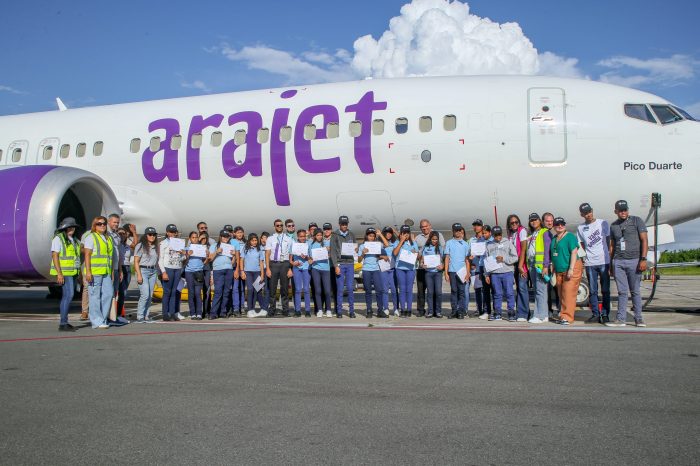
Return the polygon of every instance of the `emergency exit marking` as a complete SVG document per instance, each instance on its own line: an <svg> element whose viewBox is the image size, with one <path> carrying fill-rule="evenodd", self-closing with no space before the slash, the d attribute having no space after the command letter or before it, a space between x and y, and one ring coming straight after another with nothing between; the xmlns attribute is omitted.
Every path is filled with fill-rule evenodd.
<svg viewBox="0 0 700 466"><path fill-rule="evenodd" d="M466 169L466 165L464 164L462 164L459 169L461 171L465 171Z"/></svg>
<svg viewBox="0 0 700 466"><path fill-rule="evenodd" d="M388 144L388 148L391 149L394 144L393 142L389 143Z"/></svg>
<svg viewBox="0 0 700 466"><path fill-rule="evenodd" d="M390 167L389 172L390 174L394 174L396 172L391 168Z"/></svg>
<svg viewBox="0 0 700 466"><path fill-rule="evenodd" d="M464 139L459 139L459 142L462 144L464 144Z"/></svg>

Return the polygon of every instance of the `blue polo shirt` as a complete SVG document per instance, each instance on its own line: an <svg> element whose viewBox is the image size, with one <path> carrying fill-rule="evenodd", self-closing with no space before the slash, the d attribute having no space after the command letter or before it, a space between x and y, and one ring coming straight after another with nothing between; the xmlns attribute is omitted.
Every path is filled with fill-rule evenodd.
<svg viewBox="0 0 700 466"><path fill-rule="evenodd" d="M192 256L188 256L187 262L185 266L185 272L191 272L202 271L204 268L204 258ZM189 251L190 247L189 246L185 248L185 251Z"/></svg>
<svg viewBox="0 0 700 466"><path fill-rule="evenodd" d="M400 252L395 256L396 264L396 268L400 270L415 270L415 263L409 264L398 259L400 255L402 250L406 250L417 253L419 252L418 247L415 241L412 244L408 241L403 243Z"/></svg>
<svg viewBox="0 0 700 466"><path fill-rule="evenodd" d="M364 254L362 262L362 271L376 271L380 270L378 265L379 255L375 254ZM358 255L362 254L366 249L364 243L359 246L358 251Z"/></svg>
<svg viewBox="0 0 700 466"><path fill-rule="evenodd" d="M264 261L264 251L257 248L253 248L247 249L243 247L240 252L242 258L244 262L244 271L249 272L260 272L260 260Z"/></svg>
<svg viewBox="0 0 700 466"><path fill-rule="evenodd" d="M220 254L215 257L212 263L212 270L216 271L217 270L222 270L233 269L232 258L224 255ZM217 249L216 242L209 248L209 253L216 253Z"/></svg>
<svg viewBox="0 0 700 466"><path fill-rule="evenodd" d="M395 241L389 242L388 246L384 248L385 252L385 255L388 256L390 263L391 269L394 269L396 266L396 256L393 255L393 251L396 246L397 246L399 242L398 240L393 240Z"/></svg>
<svg viewBox="0 0 700 466"><path fill-rule="evenodd" d="M446 242L444 255L450 255L450 260L448 272L458 272L461 268L465 266L465 260L470 254L470 246L469 242L463 239L459 240L452 238Z"/></svg>
<svg viewBox="0 0 700 466"><path fill-rule="evenodd" d="M305 258L301 258L303 257L297 255L293 255L293 261L299 261L301 264L298 266L293 266L297 269L302 270L308 270L309 268L309 262L308 264L309 257L309 253L307 253L307 257ZM306 244L308 243L304 243L302 244Z"/></svg>
<svg viewBox="0 0 700 466"><path fill-rule="evenodd" d="M423 257L430 255L437 255L438 253L437 248L434 246L430 245L426 245L423 249L422 253ZM436 268L429 268L424 270L426 270L426 272L438 272L440 271ZM445 248L438 248L441 249L439 254L442 261L443 253L443 249Z"/></svg>
<svg viewBox="0 0 700 466"><path fill-rule="evenodd" d="M330 271L330 264L328 259L324 260L314 261L310 268L322 271ZM326 241L329 246L331 241L323 240L323 244L321 244L314 242L310 245L309 250L311 256L311 250L326 247Z"/></svg>

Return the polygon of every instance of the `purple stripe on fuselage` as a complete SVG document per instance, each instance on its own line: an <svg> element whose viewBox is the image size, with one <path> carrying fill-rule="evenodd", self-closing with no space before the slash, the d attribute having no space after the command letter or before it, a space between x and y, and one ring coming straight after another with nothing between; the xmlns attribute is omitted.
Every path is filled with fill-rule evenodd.
<svg viewBox="0 0 700 466"><path fill-rule="evenodd" d="M15 279L39 279L43 276L34 268L31 262L28 249L28 214L32 197L40 180L50 171L56 168L52 166L22 166L24 167L8 168L0 171L0 244L4 244L0 249L0 281Z"/></svg>

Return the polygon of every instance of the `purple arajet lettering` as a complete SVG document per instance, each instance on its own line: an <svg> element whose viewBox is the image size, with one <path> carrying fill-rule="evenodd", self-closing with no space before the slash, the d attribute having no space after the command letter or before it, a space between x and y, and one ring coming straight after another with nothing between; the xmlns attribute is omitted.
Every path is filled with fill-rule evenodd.
<svg viewBox="0 0 700 466"><path fill-rule="evenodd" d="M290 202L286 166L286 143L280 140L280 131L282 127L287 126L290 108L281 108L275 110L271 127L270 144L270 153L271 175L274 193L277 204L281 206L289 206ZM292 97L298 92L295 90L286 90L279 96L285 100Z"/></svg>
<svg viewBox="0 0 700 466"><path fill-rule="evenodd" d="M369 91L355 104L350 105L345 108L346 113L355 112L355 120L360 121L362 127L360 136L354 138L354 153L355 159L362 173L374 173L371 151L371 132L372 112L376 110L385 110L387 107L387 102L379 102L375 101L373 91Z"/></svg>
<svg viewBox="0 0 700 466"><path fill-rule="evenodd" d="M179 181L178 158L178 151L171 149L171 139L174 135L179 134L179 123L176 119L168 118L164 118L151 122L148 129L150 133L159 130L165 130L166 134L165 138L161 140L159 149L154 152L150 150L150 146L143 152L142 159L142 170L146 179L151 182L160 182L167 178L170 181ZM161 168L156 168L154 164L155 155L162 150L163 152L163 163Z"/></svg>
<svg viewBox="0 0 700 466"><path fill-rule="evenodd" d="M193 116L190 125L188 134L186 158L187 176L188 180L197 180L201 179L200 166L200 148L192 148L192 138L194 134L200 133L205 129L211 127L218 128L223 120L223 115L219 114L215 114L205 118L200 115Z"/></svg>
<svg viewBox="0 0 700 466"><path fill-rule="evenodd" d="M316 129L315 139L326 139L326 125L330 122L339 122L339 115L337 109L330 105L316 105L308 108L302 111L297 120L294 139L296 159L300 168L309 173L325 173L339 171L341 166L340 157L335 157L318 160L313 158L311 147L311 141L304 138L305 126L312 123L315 117L322 116L323 120L321 128Z"/></svg>
<svg viewBox="0 0 700 466"><path fill-rule="evenodd" d="M236 144L235 139L231 139L223 146L222 153L222 163L223 169L228 176L234 178L241 178L249 173L253 176L262 176L261 146L257 139L258 132L263 126L262 118L259 113L252 111L239 112L229 116L228 121L229 126L242 122L247 123L245 142L246 146L246 150L244 162L240 165L236 163L234 156L235 152L240 146Z"/></svg>

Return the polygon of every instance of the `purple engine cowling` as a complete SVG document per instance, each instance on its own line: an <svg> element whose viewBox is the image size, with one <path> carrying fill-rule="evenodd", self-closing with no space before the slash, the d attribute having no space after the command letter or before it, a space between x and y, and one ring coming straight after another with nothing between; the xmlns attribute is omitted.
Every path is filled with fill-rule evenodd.
<svg viewBox="0 0 700 466"><path fill-rule="evenodd" d="M49 275L50 259L50 243L56 227L62 218L73 215L85 229L94 216L122 212L111 189L101 178L89 172L77 168L49 166L20 166L0 168L0 242L5 246L0 249L0 285L28 285L49 283L53 281Z"/></svg>

